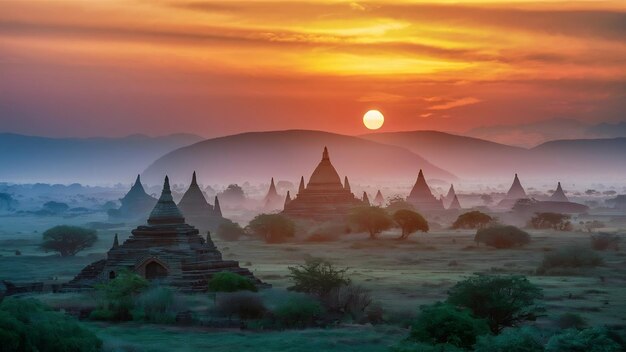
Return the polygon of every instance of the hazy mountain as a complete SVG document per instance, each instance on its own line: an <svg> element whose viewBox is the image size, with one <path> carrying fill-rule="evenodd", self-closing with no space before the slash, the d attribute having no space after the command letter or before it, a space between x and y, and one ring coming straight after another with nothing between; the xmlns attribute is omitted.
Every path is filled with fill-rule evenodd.
<svg viewBox="0 0 626 352"><path fill-rule="evenodd" d="M393 181L413 183L421 167L429 179L435 178L451 180L454 176L430 163L419 156L403 148L381 144L355 137L318 131L291 130L287 131L253 132L206 140L171 152L154 162L142 175L143 180L149 183L161 182L166 172L174 182L188 183L193 171L197 171L199 181L205 184L245 182L268 182L272 176L297 182L303 175L306 181L321 159L324 146L328 147L331 161L342 178L347 175L353 185L358 182Z"/></svg>
<svg viewBox="0 0 626 352"><path fill-rule="evenodd" d="M616 137L626 137L626 121L622 121L617 123L611 124L613 123L602 123L588 128L588 132L593 136Z"/></svg>
<svg viewBox="0 0 626 352"><path fill-rule="evenodd" d="M160 156L172 150L203 140L198 136L187 134L176 134L158 137L151 137L143 135L135 135L119 138L48 138L6 133L0 135L0 180L7 182L27 183L32 182L69 183L77 182L86 183L103 183L132 182L137 174L144 170L150 163Z"/></svg>

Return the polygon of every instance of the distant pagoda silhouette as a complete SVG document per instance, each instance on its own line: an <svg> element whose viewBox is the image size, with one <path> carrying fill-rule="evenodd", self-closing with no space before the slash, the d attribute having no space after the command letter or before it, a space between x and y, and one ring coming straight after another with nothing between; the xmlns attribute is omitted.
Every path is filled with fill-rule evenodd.
<svg viewBox="0 0 626 352"><path fill-rule="evenodd" d="M374 199L374 205L379 206L377 207L382 207L384 204L384 198L380 190L377 190L377 192Z"/></svg>
<svg viewBox="0 0 626 352"><path fill-rule="evenodd" d="M208 281L216 272L229 271L248 277L259 286L265 285L248 270L240 267L237 261L223 260L220 251L216 248L209 235L205 238L201 237L197 229L186 223L182 213L173 200L168 177L165 178L162 194L151 212L146 225L139 226L131 232L132 234L124 243L120 245L116 234L112 247L107 253L107 257L86 267L71 281L62 288L66 290L87 289L99 283L114 279L120 270L127 269L149 280L157 280L162 284L178 288L186 292L207 291Z"/></svg>
<svg viewBox="0 0 626 352"><path fill-rule="evenodd" d="M141 182L140 175L137 175L136 181L129 191L124 197L120 199L121 206L117 209L110 209L108 212L109 217L113 219L138 219L145 218L150 212L157 202L157 199L147 194Z"/></svg>
<svg viewBox="0 0 626 352"><path fill-rule="evenodd" d="M417 179L408 197L407 198L407 202L411 203L417 211L435 211L444 210L443 204L442 200L438 200L432 193L427 183L424 175L422 170L420 169Z"/></svg>
<svg viewBox="0 0 626 352"><path fill-rule="evenodd" d="M551 196L549 200L551 201L558 202L569 202L569 200L565 194L561 186L562 185L559 181L557 187L555 191Z"/></svg>
<svg viewBox="0 0 626 352"><path fill-rule="evenodd" d="M523 187L522 186L517 173L516 172L513 182L504 199L499 202L498 207L505 208L512 208L516 204L518 200L523 199L529 199Z"/></svg>
<svg viewBox="0 0 626 352"><path fill-rule="evenodd" d="M461 210L462 208L458 199L457 195L455 194L453 199L447 209L450 210Z"/></svg>
<svg viewBox="0 0 626 352"><path fill-rule="evenodd" d="M356 198L351 191L347 176L345 179L345 184L342 185L340 177L330 161L329 154L326 146L323 152L322 159L312 174L306 187L304 185L304 177L301 178L298 194L289 202L285 204L283 212L286 216L308 218L318 220L324 220L344 217L352 208L364 205L362 201Z"/></svg>
<svg viewBox="0 0 626 352"><path fill-rule="evenodd" d="M274 178L272 178L268 191L266 195L263 200L263 209L268 211L281 209L284 204L283 199L278 193L274 182Z"/></svg>
<svg viewBox="0 0 626 352"><path fill-rule="evenodd" d="M444 199L445 205L449 208L453 201L455 196L456 196L455 190L453 184L451 184L448 192Z"/></svg>
<svg viewBox="0 0 626 352"><path fill-rule="evenodd" d="M178 204L179 209L181 210L188 223L196 227L204 232L208 230L215 231L223 221L221 210L208 203L200 187L197 182L196 173L194 170L191 183ZM216 196L215 201L218 202Z"/></svg>

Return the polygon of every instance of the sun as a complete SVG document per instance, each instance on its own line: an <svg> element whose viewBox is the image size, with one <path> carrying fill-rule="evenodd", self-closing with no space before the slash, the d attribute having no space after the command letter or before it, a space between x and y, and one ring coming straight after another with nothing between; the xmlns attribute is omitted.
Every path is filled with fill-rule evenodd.
<svg viewBox="0 0 626 352"><path fill-rule="evenodd" d="M371 130L376 130L378 129L383 125L384 121L384 117L382 113L380 111L376 110L368 110L363 117L363 122L366 128L367 128Z"/></svg>

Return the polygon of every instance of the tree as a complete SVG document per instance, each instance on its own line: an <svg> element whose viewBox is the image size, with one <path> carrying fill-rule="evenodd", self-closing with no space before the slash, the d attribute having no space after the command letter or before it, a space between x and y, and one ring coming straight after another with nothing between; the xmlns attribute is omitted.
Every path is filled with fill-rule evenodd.
<svg viewBox="0 0 626 352"><path fill-rule="evenodd" d="M482 212L478 211L471 211L466 213L459 215L455 222L453 223L452 228L455 229L481 229L486 227L490 224L494 222L494 218Z"/></svg>
<svg viewBox="0 0 626 352"><path fill-rule="evenodd" d="M449 291L447 302L456 305L469 308L475 316L486 319L491 331L497 334L505 327L515 326L524 321L535 319L542 310L534 302L542 297L541 289L528 281L526 277L519 275L503 275L505 276L476 274L458 283Z"/></svg>
<svg viewBox="0 0 626 352"><path fill-rule="evenodd" d="M220 272L213 275L208 284L209 290L216 292L225 292L248 291L256 292L258 290L252 281L248 278L232 272Z"/></svg>
<svg viewBox="0 0 626 352"><path fill-rule="evenodd" d="M563 333L552 336L548 341L545 347L545 352L559 352L563 351L582 352L612 352L623 351L619 344L612 340L608 335L606 329L596 327L582 330L570 329L564 331Z"/></svg>
<svg viewBox="0 0 626 352"><path fill-rule="evenodd" d="M349 216L349 220L357 226L360 230L367 231L370 235L370 239L375 239L378 234L392 226L392 220L388 213L382 208L374 206L360 207L353 209Z"/></svg>
<svg viewBox="0 0 626 352"><path fill-rule="evenodd" d="M543 213L538 213L532 218L530 223L533 228L538 229L553 229L559 231L568 231L572 229L572 226L569 220L570 216L565 214L547 212Z"/></svg>
<svg viewBox="0 0 626 352"><path fill-rule="evenodd" d="M245 231L239 224L227 219L226 218L219 226L216 232L217 236L221 239L225 241L238 241L241 237L245 235Z"/></svg>
<svg viewBox="0 0 626 352"><path fill-rule="evenodd" d="M413 205L405 200L405 199L398 195L397 195L390 199L389 200L386 209L389 213L393 213L399 210L405 209L408 210L413 210L415 209Z"/></svg>
<svg viewBox="0 0 626 352"><path fill-rule="evenodd" d="M92 246L97 240L97 234L95 230L80 227L64 225L60 225L46 230L43 234L43 244L40 246L46 251L54 251L59 253L63 257L73 256L84 249Z"/></svg>
<svg viewBox="0 0 626 352"><path fill-rule="evenodd" d="M412 325L410 333L409 340L425 343L433 345L447 344L462 348L471 348L476 341L477 337L485 334L489 334L489 328L485 320L474 317L468 309L441 302L438 302L432 305L422 307L418 316Z"/></svg>
<svg viewBox="0 0 626 352"><path fill-rule="evenodd" d="M518 329L508 329L498 335L484 335L479 337L477 342L474 347L474 352L543 352L544 348L541 341L541 336L533 329L527 327L523 327Z"/></svg>
<svg viewBox="0 0 626 352"><path fill-rule="evenodd" d="M291 219L279 214L259 214L249 223L248 228L253 234L264 238L267 243L277 243L285 241L288 238L294 237L295 233L295 224Z"/></svg>
<svg viewBox="0 0 626 352"><path fill-rule="evenodd" d="M475 242L479 243L483 243L489 246L494 247L499 249L516 247L525 245L530 243L530 235L526 232L514 226L495 226L487 228L478 229L474 239Z"/></svg>
<svg viewBox="0 0 626 352"><path fill-rule="evenodd" d="M405 209L397 210L393 215L393 220L399 225L402 230L402 233L400 239L406 239L411 234L417 231L428 232L429 230L428 222L426 220L422 215L414 211Z"/></svg>
<svg viewBox="0 0 626 352"><path fill-rule="evenodd" d="M323 298L329 294L331 290L350 284L350 279L345 276L349 268L338 269L332 264L326 261L317 259L308 261L303 265L299 265L295 267L287 267L290 272L288 276L293 283L293 286L289 287L288 290L310 294Z"/></svg>
<svg viewBox="0 0 626 352"><path fill-rule="evenodd" d="M149 285L148 281L137 274L126 269L118 270L117 276L113 279L105 283L97 285L96 288L103 298L103 301L98 309L94 310L91 314L91 319L102 320L124 321L132 319L132 311L135 305L135 298L147 289Z"/></svg>

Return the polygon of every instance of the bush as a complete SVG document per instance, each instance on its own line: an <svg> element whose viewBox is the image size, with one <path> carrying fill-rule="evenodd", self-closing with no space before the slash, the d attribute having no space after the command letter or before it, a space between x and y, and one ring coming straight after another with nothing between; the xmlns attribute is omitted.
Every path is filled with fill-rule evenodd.
<svg viewBox="0 0 626 352"><path fill-rule="evenodd" d="M133 320L138 321L144 321L154 323L171 323L175 322L176 314L174 307L175 302L174 298L174 294L171 289L164 287L153 287L137 296L134 303L134 307L132 311Z"/></svg>
<svg viewBox="0 0 626 352"><path fill-rule="evenodd" d="M603 232L599 232L601 233L591 235L591 247L595 250L604 251L609 249L617 251L619 248L620 237L616 234L609 233Z"/></svg>
<svg viewBox="0 0 626 352"><path fill-rule="evenodd" d="M587 327L586 320L579 315L574 313L565 313L559 316L556 323L560 329L568 329L572 328L576 329L581 330Z"/></svg>
<svg viewBox="0 0 626 352"><path fill-rule="evenodd" d="M350 284L350 279L345 277L345 273L347 272L348 268L338 269L332 264L326 261L320 260L308 260L305 264L294 267L288 267L290 272L289 277L294 284L288 290L306 293L315 295L319 297L325 297L331 290L336 289L342 286Z"/></svg>
<svg viewBox="0 0 626 352"><path fill-rule="evenodd" d="M232 221L225 219L219 226L215 234L221 239L225 241L238 241L241 237L245 235L245 231L239 224Z"/></svg>
<svg viewBox="0 0 626 352"><path fill-rule="evenodd" d="M450 304L438 302L437 304L422 307L420 313L412 325L410 333L409 340L433 345L446 344L461 348L469 348L474 345L478 336L485 334L489 334L489 328L485 320L475 318L468 309L457 307Z"/></svg>
<svg viewBox="0 0 626 352"><path fill-rule="evenodd" d="M213 275L208 284L209 290L215 292L225 292L248 291L256 292L258 290L252 281L248 278L232 272L221 272Z"/></svg>
<svg viewBox="0 0 626 352"><path fill-rule="evenodd" d="M526 232L514 226L496 226L494 227L479 229L475 236L474 241L478 243L483 243L489 246L494 247L499 249L516 247L525 245L530 243L530 235Z"/></svg>
<svg viewBox="0 0 626 352"><path fill-rule="evenodd" d="M330 242L338 240L341 235L346 233L350 230L346 223L328 222L329 223L324 223L314 227L308 231L308 236L306 239L307 242Z"/></svg>
<svg viewBox="0 0 626 352"><path fill-rule="evenodd" d="M403 209L396 211L393 215L393 220L399 225L402 230L402 233L400 239L406 239L412 233L417 231L428 232L429 230L428 222L426 220L422 215L412 210Z"/></svg>
<svg viewBox="0 0 626 352"><path fill-rule="evenodd" d="M217 311L221 314L230 318L234 315L236 315L241 319L261 319L267 310L261 299L258 295L250 293L239 292L219 296L217 300Z"/></svg>
<svg viewBox="0 0 626 352"><path fill-rule="evenodd" d="M366 310L372 302L371 296L367 290L360 286L350 284L338 287L333 289L324 297L323 302L328 311L338 313L343 315L346 314L350 316L354 321L359 322L363 320L366 313Z"/></svg>
<svg viewBox="0 0 626 352"><path fill-rule="evenodd" d="M259 214L249 223L248 228L253 234L264 238L267 243L278 243L283 242L288 238L294 237L295 233L295 223L285 216L278 214Z"/></svg>
<svg viewBox="0 0 626 352"><path fill-rule="evenodd" d="M396 195L388 201L388 206L387 204L386 210L390 213L395 213L396 211L405 209L406 210L415 210L414 206L410 203L406 201L402 196Z"/></svg>
<svg viewBox="0 0 626 352"><path fill-rule="evenodd" d="M84 249L92 246L97 240L97 234L95 230L75 226L61 225L46 230L43 234L43 242L41 246L45 251L53 251L57 252L63 257L72 256Z"/></svg>
<svg viewBox="0 0 626 352"><path fill-rule="evenodd" d="M483 275L477 274L458 283L450 289L447 302L451 304L469 308L475 316L486 320L492 332L497 334L505 327L515 326L524 321L534 320L543 309L535 305L535 301L542 297L541 289L528 281L526 277L519 275Z"/></svg>
<svg viewBox="0 0 626 352"><path fill-rule="evenodd" d="M453 223L452 228L455 229L482 229L486 227L494 222L494 218L482 212L478 211L472 211L459 215L455 222Z"/></svg>
<svg viewBox="0 0 626 352"><path fill-rule="evenodd" d="M533 228L538 229L553 229L559 231L572 231L572 225L569 220L570 216L565 214L546 212L544 213L538 213L531 219L530 224Z"/></svg>
<svg viewBox="0 0 626 352"><path fill-rule="evenodd" d="M545 255L541 265L538 269L538 273L543 274L548 273L551 269L560 268L575 268L573 269L590 268L595 267L603 264L603 260L599 255L589 248L577 246L562 248L556 251L547 253Z"/></svg>
<svg viewBox="0 0 626 352"><path fill-rule="evenodd" d="M46 351L91 352L100 351L102 343L94 333L82 327L73 319L61 313L54 312L34 299L26 299L6 298L0 304L0 350L9 352L28 351Z"/></svg>
<svg viewBox="0 0 626 352"><path fill-rule="evenodd" d="M433 345L422 343L417 343L409 341L404 341L391 347L390 350L392 352L462 352L467 350L461 349L455 346L449 344L445 344Z"/></svg>
<svg viewBox="0 0 626 352"><path fill-rule="evenodd" d="M543 352L544 350L540 337L536 331L530 328L525 327L518 329L507 329L499 335L486 335L480 336L474 348L474 352Z"/></svg>
<svg viewBox="0 0 626 352"><path fill-rule="evenodd" d="M149 287L149 282L140 276L128 270L119 270L117 277L105 283L97 285L96 289L102 297L102 301L98 308L91 313L90 318L96 320L102 320L123 321L132 320L132 311L135 306L135 298Z"/></svg>
<svg viewBox="0 0 626 352"><path fill-rule="evenodd" d="M279 306L274 311L274 317L278 326L282 328L303 328L315 325L317 320L321 317L324 311L321 305L318 301L308 297L300 297L298 298L293 298Z"/></svg>
<svg viewBox="0 0 626 352"><path fill-rule="evenodd" d="M374 239L383 231L392 227L392 220L388 213L383 208L372 206L366 206L364 207L360 207L353 209L349 215L349 219L360 231L367 231L372 239Z"/></svg>
<svg viewBox="0 0 626 352"><path fill-rule="evenodd" d="M581 330L569 329L560 334L555 335L551 337L545 346L545 352L561 352L565 351L572 352L616 352L621 350L620 346L608 336L606 329L602 328L588 328L590 329Z"/></svg>

